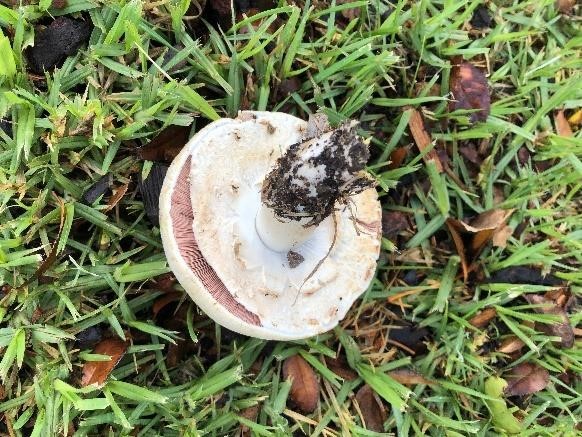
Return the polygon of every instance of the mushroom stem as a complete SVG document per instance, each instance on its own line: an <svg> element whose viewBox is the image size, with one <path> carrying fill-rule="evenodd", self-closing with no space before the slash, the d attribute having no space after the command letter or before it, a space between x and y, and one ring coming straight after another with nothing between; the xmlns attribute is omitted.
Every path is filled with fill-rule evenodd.
<svg viewBox="0 0 582 437"><path fill-rule="evenodd" d="M272 209L263 204L261 204L255 220L256 231L264 244L272 250L279 252L286 252L306 241L316 228L316 226L304 227L311 220L307 218L299 221L295 221L278 217Z"/></svg>
<svg viewBox="0 0 582 437"><path fill-rule="evenodd" d="M335 129L318 134L314 137L290 146L286 153L279 159L263 183L261 195L262 203L256 219L256 229L264 243L273 250L281 251L290 249L306 240L316 227L331 214L337 202L343 203L347 197L361 192L373 186L373 181L365 172L365 165L369 155L368 147L357 134L355 122L348 122Z"/></svg>

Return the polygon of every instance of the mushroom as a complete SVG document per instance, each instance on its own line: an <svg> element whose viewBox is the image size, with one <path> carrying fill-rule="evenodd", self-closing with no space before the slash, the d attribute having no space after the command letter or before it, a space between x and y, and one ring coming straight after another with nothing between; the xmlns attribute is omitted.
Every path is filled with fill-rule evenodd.
<svg viewBox="0 0 582 437"><path fill-rule="evenodd" d="M172 163L165 177L160 198L160 225L163 244L168 262L177 279L199 307L218 323L229 329L246 335L265 339L286 340L306 338L333 329L346 314L352 304L368 287L374 275L380 246L381 226L381 210L376 191L364 168L369 155L367 146L357 135L353 121L331 130L322 116L313 117L308 122L284 113L243 111L234 119L221 119L206 126L191 139Z"/></svg>

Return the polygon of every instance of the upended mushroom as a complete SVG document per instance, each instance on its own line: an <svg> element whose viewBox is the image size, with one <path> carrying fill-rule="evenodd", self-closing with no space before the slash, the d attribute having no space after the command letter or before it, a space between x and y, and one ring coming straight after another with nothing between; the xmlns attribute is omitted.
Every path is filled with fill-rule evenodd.
<svg viewBox="0 0 582 437"><path fill-rule="evenodd" d="M308 122L284 113L244 111L237 118L216 120L198 132L173 161L164 181L160 199L160 224L163 243L168 262L177 279L199 307L218 323L231 330L250 336L266 339L286 340L306 338L333 329L346 314L352 304L367 288L373 278L380 247L381 225L381 210L376 191L364 168L369 155L367 145L356 135L354 123L347 123L334 130L323 125L321 117L315 117Z"/></svg>

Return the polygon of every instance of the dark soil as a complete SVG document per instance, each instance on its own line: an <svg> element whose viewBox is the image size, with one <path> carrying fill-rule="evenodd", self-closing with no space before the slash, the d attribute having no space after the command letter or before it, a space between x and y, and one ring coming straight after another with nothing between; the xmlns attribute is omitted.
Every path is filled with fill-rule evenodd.
<svg viewBox="0 0 582 437"><path fill-rule="evenodd" d="M139 187L143 200L145 212L151 223L156 226L159 226L159 198L164 178L169 167L166 165L158 163L154 163L147 178L144 181L140 176Z"/></svg>
<svg viewBox="0 0 582 437"><path fill-rule="evenodd" d="M273 209L278 216L284 219L299 220L305 218L311 219L308 225L317 225L332 213L336 201L344 201L348 196L360 193L371 186L372 182L366 174L362 172L370 156L368 148L357 135L354 126L343 125L329 133L325 133L320 137L292 145L266 178L262 190L262 201L269 207ZM307 173L324 165L324 176L315 183L304 176L302 170ZM326 143L319 153L305 159L305 152L322 141ZM311 195L313 187L317 196Z"/></svg>
<svg viewBox="0 0 582 437"><path fill-rule="evenodd" d="M34 46L27 51L28 65L29 71L36 74L43 74L45 70L50 70L61 65L67 57L75 54L84 43L88 41L93 27L90 23L65 17L59 17L46 27L36 26L35 33Z"/></svg>

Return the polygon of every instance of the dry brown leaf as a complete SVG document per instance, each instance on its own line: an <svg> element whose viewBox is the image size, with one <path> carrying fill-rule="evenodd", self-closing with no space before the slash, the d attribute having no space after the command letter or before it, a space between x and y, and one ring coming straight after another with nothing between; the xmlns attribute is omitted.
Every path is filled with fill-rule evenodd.
<svg viewBox="0 0 582 437"><path fill-rule="evenodd" d="M409 121L409 127L415 142L420 152L423 153L427 148L431 147L432 143L431 138L426 130L421 113L415 109L408 109L412 112ZM433 160L439 173L443 171L443 166L434 148L424 155L425 162Z"/></svg>
<svg viewBox="0 0 582 437"><path fill-rule="evenodd" d="M470 114L470 122L485 121L490 113L490 97L489 90L486 78L482 71L477 68L471 63L465 61L452 67L450 76L449 87L453 95L453 100L449 102L449 110L452 111L461 109L470 110L472 109L479 110Z"/></svg>
<svg viewBox="0 0 582 437"><path fill-rule="evenodd" d="M186 341L178 339L175 343L170 343L167 348L167 352L165 358L165 363L168 368L175 368L182 359L184 355L185 349L185 345Z"/></svg>
<svg viewBox="0 0 582 437"><path fill-rule="evenodd" d="M494 209L483 212L473 219L468 223L460 220L449 218L446 222L461 260L461 264L465 281L467 280L468 274L474 267L473 262L477 256L487 243L493 239L495 232L499 232L504 227L507 220L515 210ZM502 234L498 238L498 242L501 242Z"/></svg>
<svg viewBox="0 0 582 437"><path fill-rule="evenodd" d="M459 152L465 159L473 164L477 167L481 166L483 162L483 158L480 156L478 151L473 143L463 146L459 147Z"/></svg>
<svg viewBox="0 0 582 437"><path fill-rule="evenodd" d="M52 0L51 6L56 9L61 9L65 8L68 4L67 0Z"/></svg>
<svg viewBox="0 0 582 437"><path fill-rule="evenodd" d="M576 4L576 0L556 0L555 4L560 13L568 15L572 13L573 9Z"/></svg>
<svg viewBox="0 0 582 437"><path fill-rule="evenodd" d="M358 376L356 372L349 367L348 363L343 360L336 358L335 359L329 358L325 358L327 368L337 375L344 379L344 380L349 381L355 380Z"/></svg>
<svg viewBox="0 0 582 437"><path fill-rule="evenodd" d="M409 369L398 369L388 372L389 376L401 384L406 385L426 384L429 385L434 384L434 382L427 379L419 373Z"/></svg>
<svg viewBox="0 0 582 437"><path fill-rule="evenodd" d="M109 200L107 206L104 211L107 212L114 208L124 196L128 190L129 184L130 183L126 183L117 188L114 192L114 193Z"/></svg>
<svg viewBox="0 0 582 437"><path fill-rule="evenodd" d="M508 238L513 234L513 230L509 225L504 225L494 230L492 238L492 242L493 246L498 247L505 248L507 244Z"/></svg>
<svg viewBox="0 0 582 437"><path fill-rule="evenodd" d="M548 300L553 301L555 305L559 307L567 310L575 303L575 299L570 291L568 287L561 287L549 291L545 293L544 297Z"/></svg>
<svg viewBox="0 0 582 437"><path fill-rule="evenodd" d="M467 257L467 253L463 239L455 223L457 220L450 218L446 220L447 229L448 228L454 243L455 247L460 258L461 266L463 274L463 278L464 282L467 282L469 273L469 262Z"/></svg>
<svg viewBox="0 0 582 437"><path fill-rule="evenodd" d="M384 237L388 239L393 240L403 231L410 229L410 225L408 220L409 216L405 213L400 211L382 211L382 233Z"/></svg>
<svg viewBox="0 0 582 437"><path fill-rule="evenodd" d="M345 9L341 11L342 16L349 20L353 20L357 19L360 15L360 7L356 7L358 8L351 8ZM353 1L351 0L336 0L336 4L339 5L350 3Z"/></svg>
<svg viewBox="0 0 582 437"><path fill-rule="evenodd" d="M82 370L82 375L81 386L86 386L94 384L98 386L103 385L111 372L124 356L130 343L119 338L108 338L103 340L94 347L92 354L109 355L112 359L108 361L86 361Z"/></svg>
<svg viewBox="0 0 582 437"><path fill-rule="evenodd" d="M505 338L497 350L498 352L506 354L511 354L520 350L526 344L516 336L512 335Z"/></svg>
<svg viewBox="0 0 582 437"><path fill-rule="evenodd" d="M65 204L63 200L55 194L53 192L53 197L54 197L59 206L60 216L60 220L58 233L56 239L53 244L46 258L42 262L32 277L26 281L26 285L36 279L41 279L49 268L56 262L57 258L58 244L61 237L65 219Z"/></svg>
<svg viewBox="0 0 582 437"><path fill-rule="evenodd" d="M471 249L478 252L491 238L496 230L505 224L506 220L510 217L514 210L493 209L482 213L472 220L470 226L461 222L467 231L475 234L472 241Z"/></svg>
<svg viewBox="0 0 582 437"><path fill-rule="evenodd" d="M311 413L316 409L319 398L319 391L320 387L314 369L299 355L295 355L286 359L283 365L283 379L291 379L291 387L289 397L300 410L305 413Z"/></svg>
<svg viewBox="0 0 582 437"><path fill-rule="evenodd" d="M486 308L478 313L470 319L469 318L469 323L474 326L481 329L485 327L494 319L497 314L495 308L488 307L490 308Z"/></svg>
<svg viewBox="0 0 582 437"><path fill-rule="evenodd" d="M409 354L417 356L427 353L426 341L428 340L430 334L427 328L398 321L391 325L387 333L388 337L388 343L392 344Z"/></svg>
<svg viewBox="0 0 582 437"><path fill-rule="evenodd" d="M395 169L400 167L404 161L407 155L408 151L406 147L398 147L393 150L390 155L389 159L390 163L389 162L388 169L390 170Z"/></svg>
<svg viewBox="0 0 582 437"><path fill-rule="evenodd" d="M561 136L568 137L572 137L573 133L569 123L564 114L564 110L559 110L554 116L554 120L557 134Z"/></svg>
<svg viewBox="0 0 582 437"><path fill-rule="evenodd" d="M105 193L113 182L113 177L111 173L109 173L101 177L88 188L84 192L82 196L81 200L84 204L89 205L93 204L99 197L105 194Z"/></svg>
<svg viewBox="0 0 582 437"><path fill-rule="evenodd" d="M167 273L156 277L151 280L153 288L162 292L167 293L176 292L175 287L177 283L176 277L171 273Z"/></svg>
<svg viewBox="0 0 582 437"><path fill-rule="evenodd" d="M376 393L372 389L369 385L366 384L359 389L355 397L357 403L363 419L365 428L369 430L381 433L385 430L383 425L387 418L387 413L383 403Z"/></svg>
<svg viewBox="0 0 582 437"><path fill-rule="evenodd" d="M257 404L246 408L240 411L239 415L250 421L255 422L258 416L260 409L259 405ZM241 435L245 437L249 437L253 435L250 428L246 425L242 424L240 426Z"/></svg>
<svg viewBox="0 0 582 437"><path fill-rule="evenodd" d="M505 389L505 393L510 396L521 396L535 393L544 389L549 384L549 373L545 368L533 363L521 363L510 370L508 374L504 376L508 383L507 387Z"/></svg>
<svg viewBox="0 0 582 437"><path fill-rule="evenodd" d="M573 347L575 339L574 332L569 319L568 315L564 306L560 306L556 296L551 294L546 293L545 296L534 294L527 294L523 296L531 305L544 305L535 307L535 312L560 316L561 321L548 324L535 322L535 329L552 336L560 337L561 340L558 344L563 348L569 348Z"/></svg>
<svg viewBox="0 0 582 437"><path fill-rule="evenodd" d="M137 150L138 157L144 160L154 161L171 162L175 156L179 153L188 140L190 131L190 127L179 126L171 125L163 130L147 144L139 149Z"/></svg>
<svg viewBox="0 0 582 437"><path fill-rule="evenodd" d="M166 306L171 303L175 302L180 301L184 294L180 292L170 292L158 298L153 304L152 309L154 317L157 317L158 313Z"/></svg>

